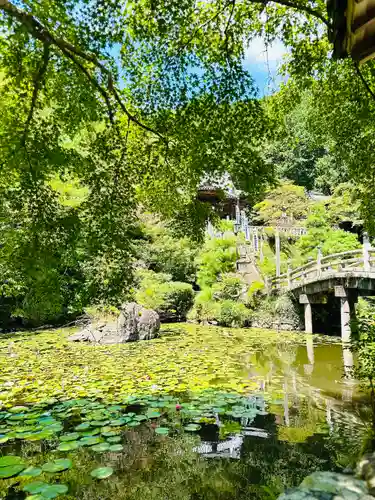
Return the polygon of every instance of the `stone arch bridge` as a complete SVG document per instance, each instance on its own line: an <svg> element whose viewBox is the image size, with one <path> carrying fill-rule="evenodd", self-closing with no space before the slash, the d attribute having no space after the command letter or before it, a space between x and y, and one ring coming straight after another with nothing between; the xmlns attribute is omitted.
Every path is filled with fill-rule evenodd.
<svg viewBox="0 0 375 500"><path fill-rule="evenodd" d="M312 261L305 265L294 269L289 266L287 272L270 280L269 287L271 293L278 293L282 291L289 291L304 305L305 329L306 333L313 333L312 308L314 304L325 304L328 292L334 292L334 296L340 300L341 325L341 335L343 341L349 341L351 333L350 322L355 316L355 304L359 296L375 296L375 248L371 247L367 234L364 234L363 248L330 255L322 257L320 250L316 261Z"/></svg>

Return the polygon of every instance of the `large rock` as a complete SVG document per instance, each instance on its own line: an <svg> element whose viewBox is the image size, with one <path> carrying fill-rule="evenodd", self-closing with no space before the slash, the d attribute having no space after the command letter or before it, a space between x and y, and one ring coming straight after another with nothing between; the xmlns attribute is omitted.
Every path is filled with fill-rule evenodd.
<svg viewBox="0 0 375 500"><path fill-rule="evenodd" d="M369 500L373 498L369 494L367 486L364 481L357 479L353 476L330 472L315 472L305 478L300 487L285 492L278 500L308 500L312 499L323 500Z"/></svg>
<svg viewBox="0 0 375 500"><path fill-rule="evenodd" d="M103 344L114 344L144 340L148 340L157 337L160 329L160 321L159 316L155 311L147 309L135 303L127 303L120 307L120 314L116 322L104 323L93 323L86 326L79 332L69 337L69 341L84 342L89 342Z"/></svg>
<svg viewBox="0 0 375 500"><path fill-rule="evenodd" d="M119 333L123 339L122 342L129 342L141 340L148 340L157 337L160 327L160 319L158 313L152 310L147 309L133 302L125 304L121 307L120 315L118 319L117 328Z"/></svg>

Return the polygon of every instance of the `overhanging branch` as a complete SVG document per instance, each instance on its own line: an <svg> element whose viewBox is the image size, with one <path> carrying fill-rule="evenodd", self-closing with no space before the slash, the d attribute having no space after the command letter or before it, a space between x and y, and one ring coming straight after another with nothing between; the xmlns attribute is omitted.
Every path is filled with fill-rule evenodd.
<svg viewBox="0 0 375 500"><path fill-rule="evenodd" d="M128 111L126 106L120 96L119 92L113 84L113 80L111 70L98 60L95 54L87 52L65 40L56 36L44 26L32 15L21 10L17 7L7 0L0 0L0 11L4 12L11 17L17 20L25 27L32 37L38 39L45 45L53 45L59 48L65 56L71 60L85 75L96 89L100 92L106 102L111 123L114 124L114 118L112 109L110 103L109 95L112 94L122 110L132 122L145 130L154 134L164 139L162 135L151 127L144 124ZM100 85L96 79L86 67L74 56L77 56L88 63L92 63L97 69L106 74L108 85L107 89Z"/></svg>
<svg viewBox="0 0 375 500"><path fill-rule="evenodd" d="M20 143L24 146L25 145L29 127L32 120L34 111L38 97L38 93L43 81L44 76L47 70L49 60L49 56L50 52L48 43L44 43L43 54L43 58L34 80L34 85L32 98L30 108L27 119L25 123L24 132Z"/></svg>

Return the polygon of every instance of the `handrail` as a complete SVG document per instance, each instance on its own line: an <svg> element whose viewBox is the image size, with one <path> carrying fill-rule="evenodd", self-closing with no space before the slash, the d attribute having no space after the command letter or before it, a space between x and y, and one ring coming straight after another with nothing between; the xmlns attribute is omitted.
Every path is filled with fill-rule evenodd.
<svg viewBox="0 0 375 500"><path fill-rule="evenodd" d="M314 279L318 280L333 273L360 271L367 272L371 272L375 273L375 248L371 248L367 235L364 235L364 242L362 248L337 253L325 256L322 256L320 249L318 249L318 255L316 260L307 263L294 269L288 268L287 272L269 279L269 286L273 289L278 289L282 288L291 289L296 285L298 286L306 280L310 280Z"/></svg>

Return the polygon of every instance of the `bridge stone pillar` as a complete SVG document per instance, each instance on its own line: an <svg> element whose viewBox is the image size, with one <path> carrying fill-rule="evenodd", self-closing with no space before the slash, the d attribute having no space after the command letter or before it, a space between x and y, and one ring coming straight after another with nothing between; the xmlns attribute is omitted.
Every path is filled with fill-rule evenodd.
<svg viewBox="0 0 375 500"><path fill-rule="evenodd" d="M306 294L302 294L299 299L300 303L304 305L305 332L307 333L313 333L312 307L310 297Z"/></svg>
<svg viewBox="0 0 375 500"><path fill-rule="evenodd" d="M335 296L340 298L341 327L341 337L343 342L350 342L351 336L351 328L350 323L355 314L355 303L357 296L350 295L350 291L342 286L335 286Z"/></svg>

